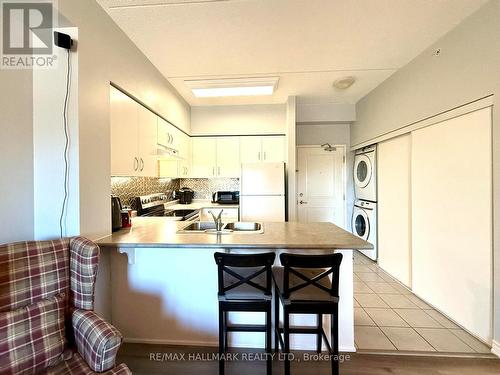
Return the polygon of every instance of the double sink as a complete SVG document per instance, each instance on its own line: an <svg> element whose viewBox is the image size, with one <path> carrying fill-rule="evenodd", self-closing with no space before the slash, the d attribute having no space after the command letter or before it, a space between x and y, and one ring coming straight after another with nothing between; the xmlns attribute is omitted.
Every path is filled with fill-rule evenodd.
<svg viewBox="0 0 500 375"><path fill-rule="evenodd" d="M179 231L179 233L209 233L222 234L239 233L249 233L254 234L263 233L263 227L261 223L253 222L232 222L224 224L221 231L216 231L216 226L214 222L193 222L188 225Z"/></svg>

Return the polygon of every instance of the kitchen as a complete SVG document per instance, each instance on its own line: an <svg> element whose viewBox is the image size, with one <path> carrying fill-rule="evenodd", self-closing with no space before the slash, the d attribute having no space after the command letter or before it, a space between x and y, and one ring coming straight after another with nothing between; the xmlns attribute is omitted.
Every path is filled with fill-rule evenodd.
<svg viewBox="0 0 500 375"><path fill-rule="evenodd" d="M427 2L408 0L390 6L396 16L387 13L388 2L328 2L278 1L264 5L256 1L84 1L58 0L59 31L72 37L71 52L54 45L59 64L55 70L0 70L5 108L0 115L6 126L0 200L9 217L1 219L0 243L84 236L101 246L95 293L95 310L122 333L124 341L118 358L136 372L150 372L160 366L141 357L150 344L176 352L184 345L216 352L220 347L216 252L240 255L269 251L275 254L275 267L283 254L341 253L338 345L341 353L356 353L353 360L340 363L340 372L359 372L360 363L374 370L383 367L382 355L390 354L394 371L419 364L443 371L455 366L481 373L469 356L482 366L495 366L499 352L498 253L498 102L500 53L496 42L500 13L499 2L478 0ZM267 345L261 332L229 333L225 344L233 351L262 350ZM327 344L317 335L293 335L288 344L297 353ZM291 325L315 327L321 322L330 339L330 319L292 315ZM257 312L231 314L229 323L266 325ZM216 90L270 89L265 95L209 96ZM252 373L251 363L227 363L227 369ZM161 370L183 372L182 364L168 362ZM433 363L434 356L450 357L448 364ZM220 366L215 362L202 369L214 373ZM273 364L273 372L282 372L283 360ZM328 362L317 361L322 370L330 370ZM291 373L302 366L292 362ZM259 373L266 365L257 362Z"/></svg>

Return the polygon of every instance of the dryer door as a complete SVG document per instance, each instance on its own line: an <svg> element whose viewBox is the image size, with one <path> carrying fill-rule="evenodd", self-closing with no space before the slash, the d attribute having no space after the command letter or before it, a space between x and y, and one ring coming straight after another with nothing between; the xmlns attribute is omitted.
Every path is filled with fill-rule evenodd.
<svg viewBox="0 0 500 375"><path fill-rule="evenodd" d="M358 187L363 188L367 186L372 178L373 167L371 161L369 157L363 154L359 155L356 155L355 159L354 172L354 178L355 182Z"/></svg>
<svg viewBox="0 0 500 375"><path fill-rule="evenodd" d="M363 209L355 208L352 221L352 227L353 233L364 240L368 239L370 232L370 225L368 217L366 213Z"/></svg>

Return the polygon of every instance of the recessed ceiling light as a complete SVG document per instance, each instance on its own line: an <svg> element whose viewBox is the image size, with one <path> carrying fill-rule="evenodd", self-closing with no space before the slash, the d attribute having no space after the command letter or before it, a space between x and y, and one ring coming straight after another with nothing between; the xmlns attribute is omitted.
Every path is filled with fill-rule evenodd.
<svg viewBox="0 0 500 375"><path fill-rule="evenodd" d="M338 89L342 89L340 90L346 89L353 85L356 79L352 76L345 76L347 77L343 77L334 81L333 86Z"/></svg>
<svg viewBox="0 0 500 375"><path fill-rule="evenodd" d="M203 80L192 80L184 81L186 85L190 88L195 97L217 97L240 96L272 95L277 87L279 79L278 77L260 77L258 78L237 78L225 79Z"/></svg>

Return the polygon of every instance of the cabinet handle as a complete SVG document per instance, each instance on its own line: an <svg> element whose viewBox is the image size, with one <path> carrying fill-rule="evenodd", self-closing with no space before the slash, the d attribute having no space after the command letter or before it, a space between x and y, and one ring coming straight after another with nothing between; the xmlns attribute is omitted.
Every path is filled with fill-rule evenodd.
<svg viewBox="0 0 500 375"><path fill-rule="evenodd" d="M261 158L261 152L258 152L258 159L260 162Z"/></svg>
<svg viewBox="0 0 500 375"><path fill-rule="evenodd" d="M220 177L220 167L218 167L218 174Z"/></svg>
<svg viewBox="0 0 500 375"><path fill-rule="evenodd" d="M139 165L139 161L137 157L134 157L134 171L137 171Z"/></svg>
<svg viewBox="0 0 500 375"><path fill-rule="evenodd" d="M215 175L215 167L213 167L213 169L212 174Z"/></svg>
<svg viewBox="0 0 500 375"><path fill-rule="evenodd" d="M264 152L263 155L264 156L263 159L266 160L266 152Z"/></svg>
<svg viewBox="0 0 500 375"><path fill-rule="evenodd" d="M169 135L169 143L172 144L173 142L173 137L170 133Z"/></svg>
<svg viewBox="0 0 500 375"><path fill-rule="evenodd" d="M140 158L141 164L140 172L141 171L143 171L144 167L144 162L142 158Z"/></svg>

